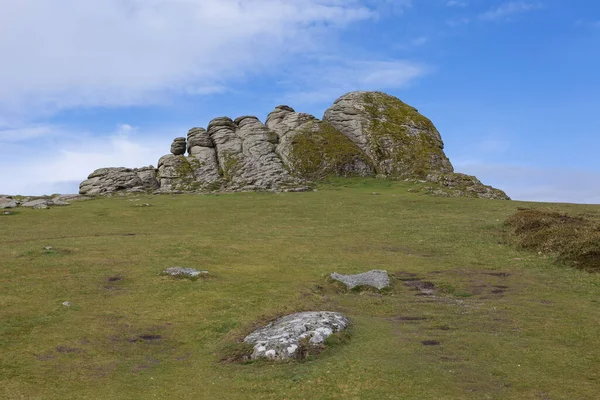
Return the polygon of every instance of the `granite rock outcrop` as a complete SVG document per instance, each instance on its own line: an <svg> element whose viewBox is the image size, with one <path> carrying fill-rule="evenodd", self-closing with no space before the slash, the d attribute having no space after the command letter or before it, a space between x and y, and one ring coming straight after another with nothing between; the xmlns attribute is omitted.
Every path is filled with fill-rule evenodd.
<svg viewBox="0 0 600 400"><path fill-rule="evenodd" d="M199 127L191 128L186 137L175 138L170 148L171 153L160 158L157 167L131 168L102 168L95 171L80 185L80 195L101 195L119 192L153 192L157 193L235 191L299 191L309 189L311 183L329 176L371 176L428 181L437 186L430 192L435 195L464 196L501 199L509 199L503 191L482 184L477 178L455 173L452 165L444 152L444 145L439 133L431 121L422 115L413 107L392 96L379 92L366 92L356 91L342 96L325 112L322 120L284 105L277 106L268 116L264 124L255 116L243 116L235 119L220 117L213 119L206 128Z"/></svg>

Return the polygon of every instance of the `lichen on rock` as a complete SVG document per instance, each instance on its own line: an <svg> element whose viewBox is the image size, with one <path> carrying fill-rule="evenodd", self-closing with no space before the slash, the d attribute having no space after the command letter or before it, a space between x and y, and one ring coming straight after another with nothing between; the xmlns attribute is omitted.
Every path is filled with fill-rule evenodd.
<svg viewBox="0 0 600 400"><path fill-rule="evenodd" d="M422 115L413 107L392 96L379 92L359 92L348 93L339 99L325 112L324 119L347 136L370 157L378 174L406 177L424 177L432 171L447 173L453 172L453 167L443 151L443 143L439 133L431 121Z"/></svg>

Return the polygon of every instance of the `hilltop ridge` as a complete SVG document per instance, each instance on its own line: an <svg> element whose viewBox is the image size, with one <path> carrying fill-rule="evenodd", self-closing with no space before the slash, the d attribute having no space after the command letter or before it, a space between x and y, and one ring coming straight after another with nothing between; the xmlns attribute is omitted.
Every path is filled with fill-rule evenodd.
<svg viewBox="0 0 600 400"><path fill-rule="evenodd" d="M235 119L220 117L213 119L206 128L196 127L189 130L186 137L175 138L171 146L171 154L161 157L156 168L151 166L134 169L117 167L97 169L80 185L80 195L99 195L117 192L156 192L161 193L231 191L309 191L311 184L328 176L373 176L431 182L428 192L435 195L509 199L503 191L484 185L475 177L454 172L454 168L445 153L442 138L432 122L413 107L386 93L356 91L341 96L325 111L322 121L309 114L297 112L287 105L277 106L268 116L264 124L255 116L242 116Z"/></svg>

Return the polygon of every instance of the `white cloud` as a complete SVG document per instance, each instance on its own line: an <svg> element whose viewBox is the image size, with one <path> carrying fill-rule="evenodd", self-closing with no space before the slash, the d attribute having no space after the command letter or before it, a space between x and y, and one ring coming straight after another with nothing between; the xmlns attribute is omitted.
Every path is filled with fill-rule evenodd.
<svg viewBox="0 0 600 400"><path fill-rule="evenodd" d="M0 53L2 57L2 73L0 77L0 114L16 116L50 114L59 110L82 106L123 106L165 102L173 93L204 94L224 91L233 80L267 69L274 69L295 55L321 51L334 41L336 30L354 22L377 18L377 13L356 0L89 0L25 0L13 1L1 0L0 27Z"/></svg>
<svg viewBox="0 0 600 400"><path fill-rule="evenodd" d="M514 1L510 2L504 3L499 6L479 15L479 18L483 20L505 20L520 14L543 8L543 4L539 2Z"/></svg>
<svg viewBox="0 0 600 400"><path fill-rule="evenodd" d="M0 193L35 195L71 192L77 192L79 183L83 180L95 169L110 166L139 167L152 164L156 166L159 157L169 152L170 140L174 131L186 131L179 128L153 132L140 131L131 125L121 123L115 130L104 135L86 132L72 131L53 126L40 127L54 139L60 138L39 143L35 151L26 151L32 147L29 142L14 143L9 146L2 144L0 151ZM11 154L19 154L16 158Z"/></svg>
<svg viewBox="0 0 600 400"><path fill-rule="evenodd" d="M549 202L558 202L600 204L600 172L585 171L553 168L543 168L535 166L512 164L490 164L477 161L463 161L453 163L457 171L477 176L484 184L488 184L503 190L514 200Z"/></svg>

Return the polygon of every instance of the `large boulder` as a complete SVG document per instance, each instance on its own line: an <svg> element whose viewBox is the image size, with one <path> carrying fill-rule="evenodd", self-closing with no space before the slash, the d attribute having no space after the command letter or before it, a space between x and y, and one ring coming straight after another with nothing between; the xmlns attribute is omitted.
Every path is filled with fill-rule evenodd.
<svg viewBox="0 0 600 400"><path fill-rule="evenodd" d="M171 153L174 155L181 155L185 154L187 147L186 142L186 138L182 137L177 137L179 138L175 138L171 146Z"/></svg>
<svg viewBox="0 0 600 400"><path fill-rule="evenodd" d="M9 196L2 196L4 197L0 197L0 209L15 208L18 206L18 202L11 197Z"/></svg>
<svg viewBox="0 0 600 400"><path fill-rule="evenodd" d="M350 140L329 123L320 121L311 115L296 112L289 106L278 106L269 115L266 122L267 127L277 133L280 139L277 148L277 152L285 163L290 171L299 177L306 179L319 179L329 175L346 176L365 176L374 174L374 170L366 154Z"/></svg>
<svg viewBox="0 0 600 400"><path fill-rule="evenodd" d="M276 360L297 359L303 357L308 348L322 346L327 338L334 333L346 329L349 324L348 318L341 313L323 311L319 312L304 312L288 315L280 318L264 327L258 329L245 337L244 342L254 345L254 349L251 355L251 359L266 358Z"/></svg>
<svg viewBox="0 0 600 400"><path fill-rule="evenodd" d="M380 92L363 92L359 91L346 94L335 101L334 105L325 112L323 119L349 138L370 158L378 174L406 177L425 177L431 172L444 173L453 173L453 167L443 151L443 144L440 134L430 120L423 116L414 108L394 97Z"/></svg>
<svg viewBox="0 0 600 400"><path fill-rule="evenodd" d="M83 195L95 195L111 193L121 191L133 192L142 191L150 191L158 188L159 184L156 178L156 170L152 167L144 167L139 169L121 168L103 168L96 170L87 177L89 178L81 183L79 193Z"/></svg>

